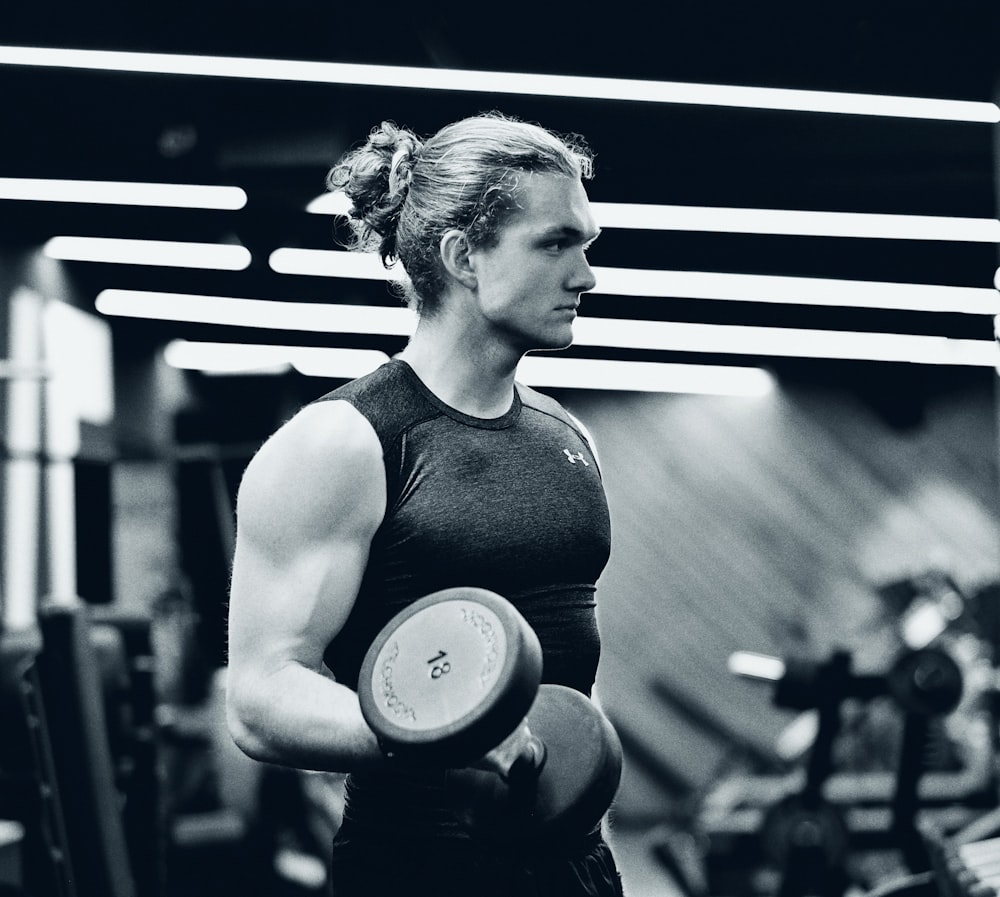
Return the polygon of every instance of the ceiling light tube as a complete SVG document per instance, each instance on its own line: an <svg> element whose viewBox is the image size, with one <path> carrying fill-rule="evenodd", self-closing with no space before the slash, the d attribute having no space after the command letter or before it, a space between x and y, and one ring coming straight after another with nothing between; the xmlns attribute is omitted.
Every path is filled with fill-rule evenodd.
<svg viewBox="0 0 1000 897"><path fill-rule="evenodd" d="M164 360L175 368L200 371L209 374L280 374L293 367L305 375L352 379L373 370L389 358L383 351L358 349L207 342L191 341L178 339L170 341L164 349Z"/></svg>
<svg viewBox="0 0 1000 897"><path fill-rule="evenodd" d="M390 359L386 353L375 350L368 350L341 348L318 348L308 347L303 350L296 350L291 359L292 366L300 373L306 376L321 377L336 379L353 379L371 372Z"/></svg>
<svg viewBox="0 0 1000 897"><path fill-rule="evenodd" d="M938 336L817 330L734 325L694 324L657 321L581 317L574 324L575 345L656 351L899 362L994 367L1000 357L1000 350L993 340L952 339ZM417 317L408 309L371 306L348 306L104 289L96 299L96 308L103 314L176 321L315 332L333 332L401 336L412 335Z"/></svg>
<svg viewBox="0 0 1000 897"><path fill-rule="evenodd" d="M251 257L249 250L240 245L71 236L55 236L43 246L44 255L56 259L108 263L237 271L246 269L250 265Z"/></svg>
<svg viewBox="0 0 1000 897"><path fill-rule="evenodd" d="M1000 121L1000 106L987 102L758 87L590 77L290 60L0 45L0 64L303 82L578 98L584 99L686 104L995 123Z"/></svg>
<svg viewBox="0 0 1000 897"><path fill-rule="evenodd" d="M995 289L955 286L704 272L667 271L594 266L597 283L594 294L676 298L687 298L844 307L995 315L1000 312L1000 296ZM401 268L386 270L376 254L291 248L279 248L270 255L270 265L277 273L372 280L401 279Z"/></svg>
<svg viewBox="0 0 1000 897"><path fill-rule="evenodd" d="M591 206L598 224L605 228L807 236L1000 243L1000 219L978 218L822 211L656 205L642 204L594 202Z"/></svg>
<svg viewBox="0 0 1000 897"><path fill-rule="evenodd" d="M164 207L221 210L240 210L247 204L247 195L242 188L229 186L104 181L0 177L0 199L11 200Z"/></svg>
<svg viewBox="0 0 1000 897"><path fill-rule="evenodd" d="M615 268L595 266L593 270L597 281L595 294L740 301L802 305L995 315L1000 312L1000 294L992 288L814 278L804 277Z"/></svg>
<svg viewBox="0 0 1000 897"><path fill-rule="evenodd" d="M95 306L100 313L107 315L221 325L310 332L324 332L403 336L410 336L416 328L416 315L407 308L325 304L141 291L106 289L97 296Z"/></svg>
<svg viewBox="0 0 1000 897"><path fill-rule="evenodd" d="M373 280L399 279L402 275L401 268L386 269L376 253L292 248L282 247L273 251L269 258L269 266L278 273L286 274Z"/></svg>
<svg viewBox="0 0 1000 897"><path fill-rule="evenodd" d="M926 364L994 367L1000 359L1000 350L993 340L953 339L939 336L886 333L816 330L736 325L699 324L581 317L575 323L574 344L580 346L597 346L642 350L805 358L899 362Z"/></svg>
<svg viewBox="0 0 1000 897"><path fill-rule="evenodd" d="M288 347L267 345L249 345L234 343L198 342L176 339L168 343L163 350L164 361L172 367L183 370L195 370L211 374L280 374L290 369Z"/></svg>
<svg viewBox="0 0 1000 897"><path fill-rule="evenodd" d="M1000 243L1000 223L999 219L795 210L687 206L599 202L589 203L599 226L606 229L628 229L859 238L871 238ZM333 191L316 196L305 208L309 214L346 215L351 207L350 201L342 191Z"/></svg>
<svg viewBox="0 0 1000 897"><path fill-rule="evenodd" d="M347 215L353 207L352 202L342 190L336 190L319 194L306 205L306 212L311 214L326 215Z"/></svg>
<svg viewBox="0 0 1000 897"><path fill-rule="evenodd" d="M754 397L765 395L774 389L775 381L771 374L759 368L528 356L522 360L518 369L518 379L529 386L652 392L670 392ZM215 375L281 374L293 367L304 375L334 379L351 379L365 375L390 359L386 353L375 350L204 342L176 339L164 348L164 358L172 367Z"/></svg>
<svg viewBox="0 0 1000 897"><path fill-rule="evenodd" d="M529 386L626 391L684 393L754 397L764 396L775 388L775 379L770 373L760 368L594 359L538 357L529 355L522 360L518 368L518 379Z"/></svg>

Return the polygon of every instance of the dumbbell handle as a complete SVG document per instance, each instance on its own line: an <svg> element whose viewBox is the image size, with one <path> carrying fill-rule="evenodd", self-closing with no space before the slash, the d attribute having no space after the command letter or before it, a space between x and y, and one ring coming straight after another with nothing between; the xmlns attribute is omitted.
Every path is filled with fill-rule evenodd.
<svg viewBox="0 0 1000 897"><path fill-rule="evenodd" d="M489 770L496 773L505 781L513 785L537 778L544 765L547 753L544 742L531 732L525 720L514 731L498 745L486 754L474 767Z"/></svg>

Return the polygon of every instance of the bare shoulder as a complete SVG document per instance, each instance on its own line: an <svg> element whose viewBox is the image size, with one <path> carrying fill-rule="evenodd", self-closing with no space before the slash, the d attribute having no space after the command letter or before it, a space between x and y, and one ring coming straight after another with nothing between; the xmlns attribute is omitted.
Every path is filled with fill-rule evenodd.
<svg viewBox="0 0 1000 897"><path fill-rule="evenodd" d="M278 517L291 538L299 538L310 533L319 538L333 526L355 526L374 529L384 513L385 479L381 445L372 425L352 406L343 400L308 404L271 436L252 459L244 473L237 500L237 516L240 527L267 527L269 521Z"/></svg>

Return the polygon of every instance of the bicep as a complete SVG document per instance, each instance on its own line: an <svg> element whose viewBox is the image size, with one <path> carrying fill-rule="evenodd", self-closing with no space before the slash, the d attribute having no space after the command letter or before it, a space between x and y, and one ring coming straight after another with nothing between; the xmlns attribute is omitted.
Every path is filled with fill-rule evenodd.
<svg viewBox="0 0 1000 897"><path fill-rule="evenodd" d="M291 423L250 463L241 486L237 509L237 538L232 571L229 617L229 666L237 671L251 667L258 676L275 672L293 662L319 672L324 650L343 625L353 605L367 561L371 539L384 511L384 471L377 439L352 408L324 408Z"/></svg>
<svg viewBox="0 0 1000 897"><path fill-rule="evenodd" d="M313 670L320 670L323 651L342 626L353 605L367 558L367 545L356 539L341 539L303 545L279 560L248 536L238 539L233 565L229 617L229 651L231 662L252 661L260 673L275 672L289 662L297 663Z"/></svg>

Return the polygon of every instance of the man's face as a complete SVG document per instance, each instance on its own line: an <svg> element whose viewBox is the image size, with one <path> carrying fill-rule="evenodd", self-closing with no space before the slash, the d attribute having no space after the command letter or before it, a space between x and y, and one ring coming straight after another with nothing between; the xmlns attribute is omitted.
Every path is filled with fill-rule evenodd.
<svg viewBox="0 0 1000 897"><path fill-rule="evenodd" d="M490 332L501 342L520 353L535 349L559 349L569 346L581 294L594 288L595 278L586 258L586 251L599 234L584 187L579 179L556 174L525 173L517 192L518 206L504 226L495 245L470 251L469 260L476 273L478 306Z"/></svg>

